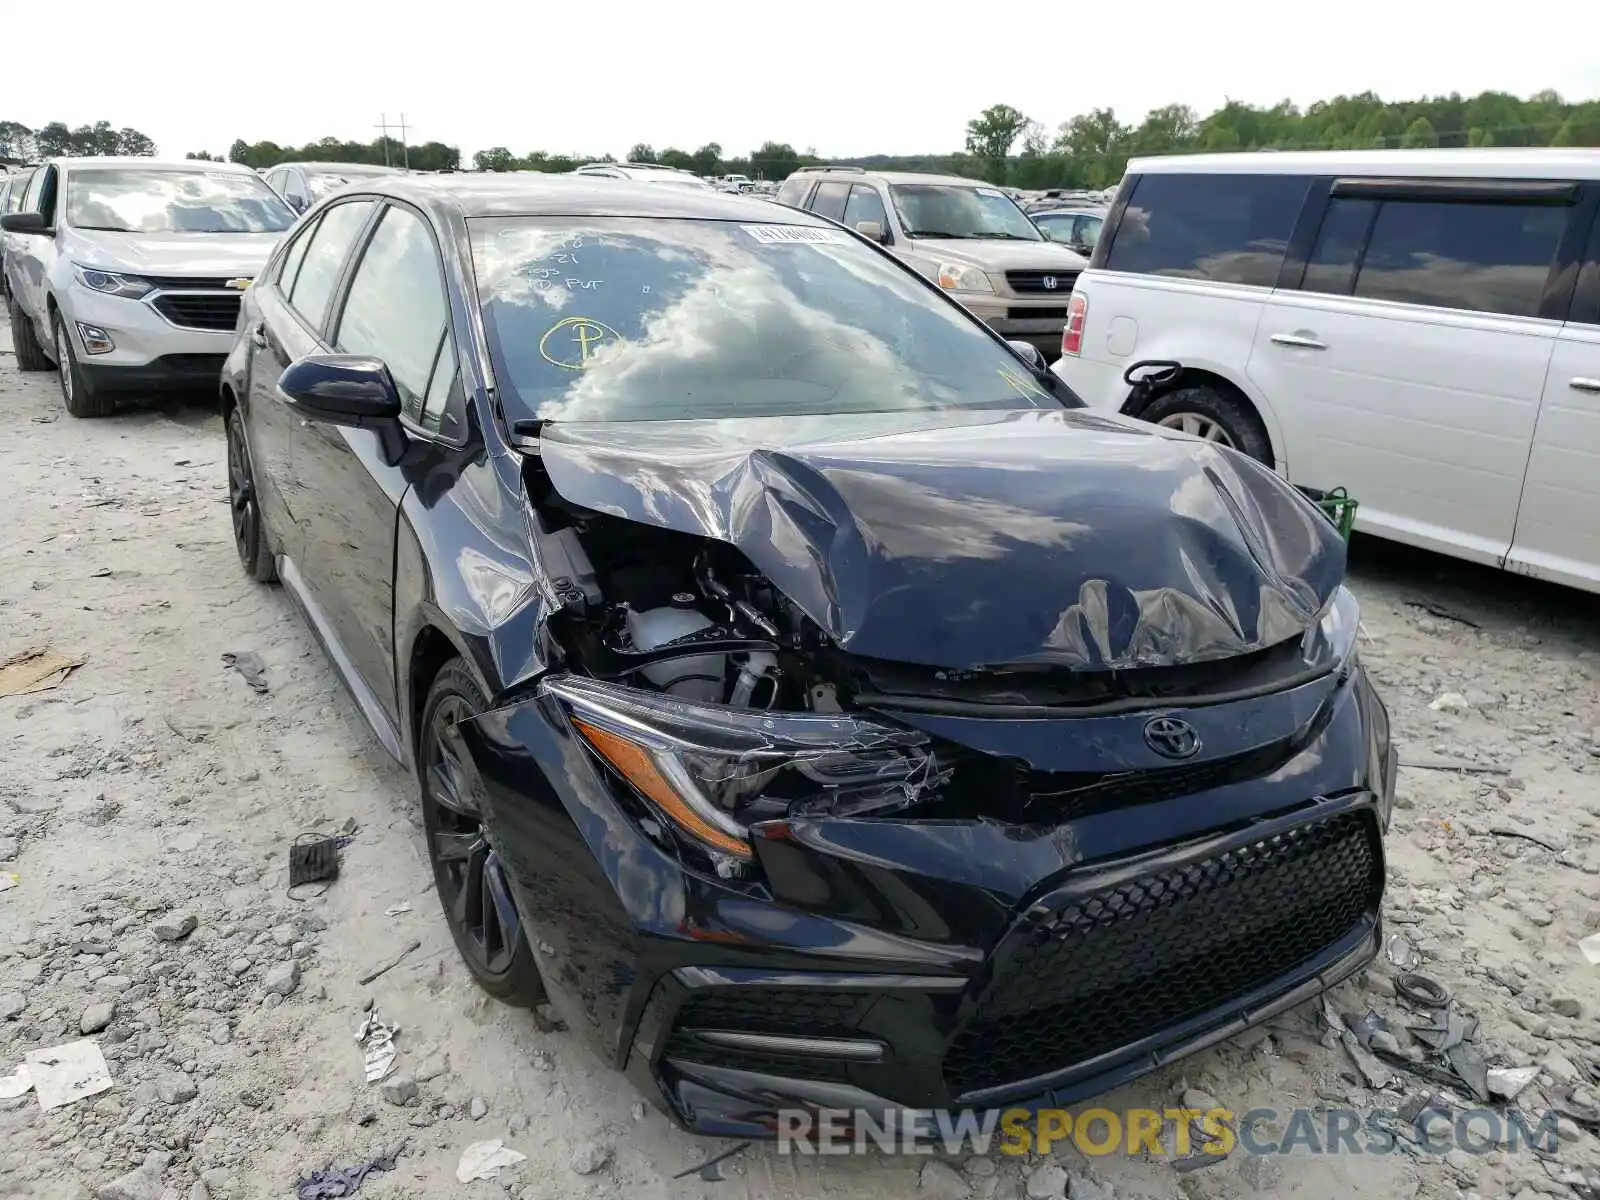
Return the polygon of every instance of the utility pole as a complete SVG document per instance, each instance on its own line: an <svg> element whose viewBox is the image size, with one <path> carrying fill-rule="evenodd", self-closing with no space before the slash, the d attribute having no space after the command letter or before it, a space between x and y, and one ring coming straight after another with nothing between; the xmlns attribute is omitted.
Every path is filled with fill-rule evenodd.
<svg viewBox="0 0 1600 1200"><path fill-rule="evenodd" d="M386 114L380 113L380 123L376 126L380 131L385 155L384 166L392 166L389 132L391 127L386 118ZM409 151L407 133L408 127L405 120L405 114L401 112L397 127L399 131L402 152L403 166L409 170Z"/></svg>

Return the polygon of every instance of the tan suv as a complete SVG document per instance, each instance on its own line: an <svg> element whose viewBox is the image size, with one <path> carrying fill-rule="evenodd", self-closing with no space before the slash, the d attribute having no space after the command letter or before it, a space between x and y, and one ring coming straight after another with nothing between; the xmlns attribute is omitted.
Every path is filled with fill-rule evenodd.
<svg viewBox="0 0 1600 1200"><path fill-rule="evenodd" d="M775 200L829 218L877 240L907 264L934 281L1006 338L1032 343L1052 362L1058 357L1072 288L1087 259L1046 238L1005 191L980 181L945 175L868 171L858 167L804 168L787 177Z"/></svg>

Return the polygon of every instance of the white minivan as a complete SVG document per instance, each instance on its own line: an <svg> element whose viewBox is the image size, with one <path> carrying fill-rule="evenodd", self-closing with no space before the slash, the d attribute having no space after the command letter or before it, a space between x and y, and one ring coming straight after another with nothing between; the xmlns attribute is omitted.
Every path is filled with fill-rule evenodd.
<svg viewBox="0 0 1600 1200"><path fill-rule="evenodd" d="M1232 446L1274 466L1295 484L1322 492L1341 486L1360 502L1358 530L1600 593L1600 151L1586 148L1252 153L1131 160L1088 269L1076 281L1056 372L1093 408L1120 411ZM1135 363L1181 363L1155 387L1138 387Z"/></svg>

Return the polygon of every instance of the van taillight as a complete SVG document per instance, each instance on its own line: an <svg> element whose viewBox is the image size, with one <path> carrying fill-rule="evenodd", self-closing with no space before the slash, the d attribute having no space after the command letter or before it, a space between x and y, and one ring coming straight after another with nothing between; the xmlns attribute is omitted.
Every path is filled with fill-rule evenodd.
<svg viewBox="0 0 1600 1200"><path fill-rule="evenodd" d="M1087 297L1080 293L1074 293L1070 300L1066 324L1063 331L1062 350L1063 355L1078 355L1081 350L1084 328L1087 312Z"/></svg>

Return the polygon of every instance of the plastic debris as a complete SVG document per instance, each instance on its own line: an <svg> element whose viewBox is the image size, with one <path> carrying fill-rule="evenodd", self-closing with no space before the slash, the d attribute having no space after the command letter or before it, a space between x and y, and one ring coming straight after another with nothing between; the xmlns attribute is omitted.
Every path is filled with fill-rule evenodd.
<svg viewBox="0 0 1600 1200"><path fill-rule="evenodd" d="M398 916L412 911L412 905L408 902L403 902L390 907L385 910L385 915L391 917Z"/></svg>
<svg viewBox="0 0 1600 1200"><path fill-rule="evenodd" d="M25 1056L26 1070L42 1109L48 1110L63 1106L110 1089L112 1082L105 1060L96 1042L87 1039L67 1043L47 1049L29 1051Z"/></svg>
<svg viewBox="0 0 1600 1200"><path fill-rule="evenodd" d="M306 884L337 879L340 868L339 851L349 839L340 836L320 838L313 835L302 835L293 842L289 850L289 889Z"/></svg>
<svg viewBox="0 0 1600 1200"><path fill-rule="evenodd" d="M323 1170L315 1172L296 1184L296 1200L333 1200L354 1195L371 1172L391 1172L395 1167L395 1162L407 1143L402 1140L383 1154L364 1163L349 1167L336 1169L330 1164Z"/></svg>
<svg viewBox="0 0 1600 1200"><path fill-rule="evenodd" d="M392 1070L397 1056L394 1038L400 1031L400 1026L384 1023L375 1008L368 1011L356 1033L356 1039L362 1048L364 1076L367 1083L376 1083L387 1077Z"/></svg>
<svg viewBox="0 0 1600 1200"><path fill-rule="evenodd" d="M1492 1096L1511 1101L1537 1077L1541 1069L1538 1065L1517 1068L1490 1068L1487 1073L1487 1087Z"/></svg>
<svg viewBox="0 0 1600 1200"><path fill-rule="evenodd" d="M1393 1072L1374 1054L1362 1047L1356 1035L1347 1031L1342 1035L1341 1040L1347 1053L1369 1087L1375 1090L1381 1090L1400 1083L1400 1078Z"/></svg>
<svg viewBox="0 0 1600 1200"><path fill-rule="evenodd" d="M1580 950L1590 965L1600 965L1600 932L1581 939L1578 944Z"/></svg>
<svg viewBox="0 0 1600 1200"><path fill-rule="evenodd" d="M1451 1046L1444 1054L1450 1068L1466 1086L1470 1088L1479 1101L1486 1101L1490 1099L1487 1075L1488 1068L1484 1056L1474 1047L1464 1041Z"/></svg>
<svg viewBox="0 0 1600 1200"><path fill-rule="evenodd" d="M1415 973L1408 973L1397 977L1394 981L1396 995L1419 1008L1445 1008L1450 1002L1450 993L1444 986L1426 976Z"/></svg>
<svg viewBox="0 0 1600 1200"><path fill-rule="evenodd" d="M67 655L47 649L24 651L0 662L0 697L34 694L55 688L74 670L83 665L86 660L81 656Z"/></svg>
<svg viewBox="0 0 1600 1200"><path fill-rule="evenodd" d="M1416 965L1419 960L1414 948L1404 935L1396 933L1387 941L1386 954L1390 962L1399 969L1406 970Z"/></svg>
<svg viewBox="0 0 1600 1200"><path fill-rule="evenodd" d="M14 1099L24 1095L33 1087L27 1064L23 1062L11 1075L0 1076L0 1100Z"/></svg>
<svg viewBox="0 0 1600 1200"><path fill-rule="evenodd" d="M524 1154L504 1146L500 1139L472 1143L464 1150L456 1170L456 1178L458 1182L464 1183L482 1179L494 1179L501 1168L512 1166L525 1160Z"/></svg>
<svg viewBox="0 0 1600 1200"><path fill-rule="evenodd" d="M248 651L241 652L224 652L221 656L223 663L240 674L252 690L259 694L265 694L269 689L265 676L266 665L256 653Z"/></svg>

